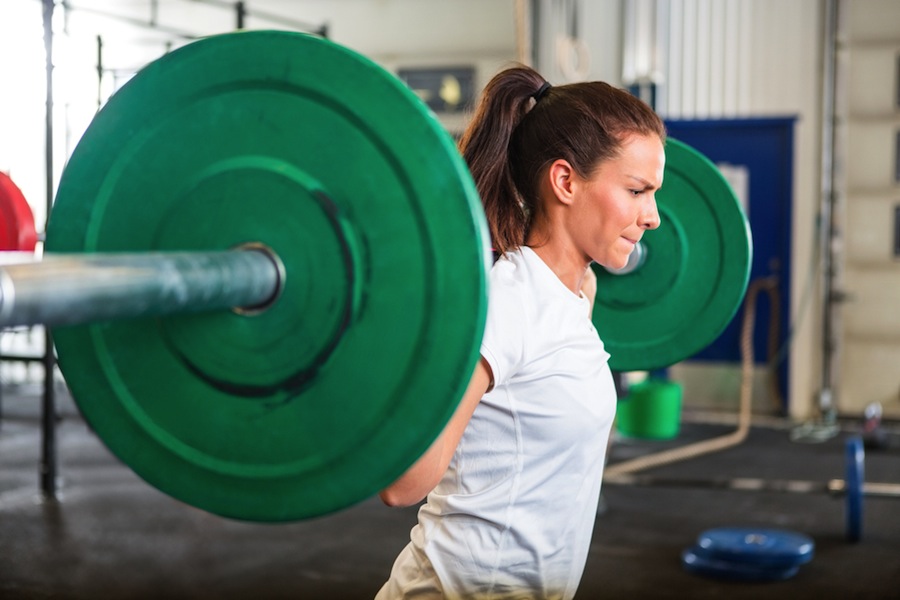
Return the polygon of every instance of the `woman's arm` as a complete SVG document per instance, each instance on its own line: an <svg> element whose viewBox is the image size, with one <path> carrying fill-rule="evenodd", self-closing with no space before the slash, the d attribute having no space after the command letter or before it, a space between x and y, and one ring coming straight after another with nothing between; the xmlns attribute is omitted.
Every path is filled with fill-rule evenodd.
<svg viewBox="0 0 900 600"><path fill-rule="evenodd" d="M490 368L482 357L478 363L465 393L454 414L440 435L426 452L396 481L378 494L383 502L390 506L410 506L420 501L436 486L447 469L454 453L475 409L483 396L489 390L492 381Z"/></svg>

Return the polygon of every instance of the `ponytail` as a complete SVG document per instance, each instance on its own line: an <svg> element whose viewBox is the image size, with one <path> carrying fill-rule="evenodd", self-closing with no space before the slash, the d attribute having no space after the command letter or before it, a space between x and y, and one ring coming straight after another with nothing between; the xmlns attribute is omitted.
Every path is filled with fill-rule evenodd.
<svg viewBox="0 0 900 600"><path fill-rule="evenodd" d="M536 71L526 67L517 67L503 71L492 79L485 88L473 117L459 143L460 150L469 167L480 195L488 222L494 250L501 254L523 245L529 220L529 208L517 189L511 170L510 141L516 128L534 104L534 98L546 83ZM544 87L541 94L547 94Z"/></svg>

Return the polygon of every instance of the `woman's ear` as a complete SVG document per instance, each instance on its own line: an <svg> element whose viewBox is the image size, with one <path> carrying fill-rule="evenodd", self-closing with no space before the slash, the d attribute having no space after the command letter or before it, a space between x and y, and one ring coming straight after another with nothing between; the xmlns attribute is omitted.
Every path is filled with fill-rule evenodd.
<svg viewBox="0 0 900 600"><path fill-rule="evenodd" d="M558 159L548 167L547 177L549 185L553 193L559 201L565 204L571 204L574 198L575 177L575 173L570 164L566 160Z"/></svg>

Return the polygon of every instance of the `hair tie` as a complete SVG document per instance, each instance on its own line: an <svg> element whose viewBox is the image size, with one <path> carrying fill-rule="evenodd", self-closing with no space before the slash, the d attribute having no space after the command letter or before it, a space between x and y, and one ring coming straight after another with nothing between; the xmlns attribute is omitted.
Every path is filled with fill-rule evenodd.
<svg viewBox="0 0 900 600"><path fill-rule="evenodd" d="M532 94L532 96L537 104L546 93L546 92L551 86L550 82L545 81L537 91Z"/></svg>

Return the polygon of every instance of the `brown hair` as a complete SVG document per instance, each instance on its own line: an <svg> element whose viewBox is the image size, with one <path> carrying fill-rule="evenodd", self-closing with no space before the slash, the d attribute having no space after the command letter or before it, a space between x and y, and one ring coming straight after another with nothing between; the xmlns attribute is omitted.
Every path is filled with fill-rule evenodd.
<svg viewBox="0 0 900 600"><path fill-rule="evenodd" d="M665 128L660 118L648 105L627 92L602 82L583 82L548 88L542 75L528 67L518 66L501 71L486 86L473 116L460 141L460 150L469 167L482 200L495 251L502 253L523 245L534 218L542 210L537 187L545 168L559 158L568 161L580 177L588 178L600 163L617 155L628 134L657 135L665 141Z"/></svg>

